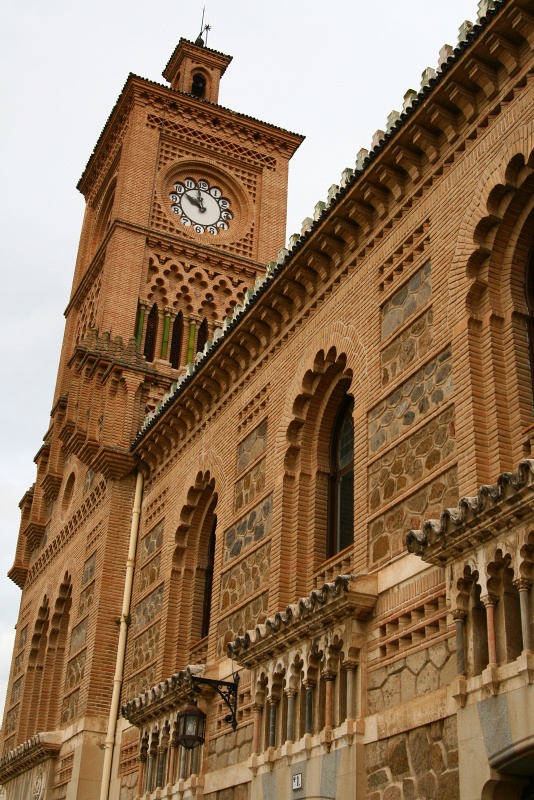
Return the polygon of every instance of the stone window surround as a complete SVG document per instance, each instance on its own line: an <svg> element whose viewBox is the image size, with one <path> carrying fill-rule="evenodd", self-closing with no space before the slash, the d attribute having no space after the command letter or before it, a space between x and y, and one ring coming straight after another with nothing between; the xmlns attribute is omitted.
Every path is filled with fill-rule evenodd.
<svg viewBox="0 0 534 800"><path fill-rule="evenodd" d="M393 498L374 512L368 513L367 518L368 523L390 510L391 508L404 500L424 485L457 464L458 460L458 452L453 452L450 456L433 469L426 473L420 481L409 486L405 491L400 493ZM381 458L391 450L411 435L419 430L449 408L454 405L454 401L449 401L435 410L402 436L395 440L389 448L380 452L378 456L368 460L366 467L367 470L373 463Z"/></svg>

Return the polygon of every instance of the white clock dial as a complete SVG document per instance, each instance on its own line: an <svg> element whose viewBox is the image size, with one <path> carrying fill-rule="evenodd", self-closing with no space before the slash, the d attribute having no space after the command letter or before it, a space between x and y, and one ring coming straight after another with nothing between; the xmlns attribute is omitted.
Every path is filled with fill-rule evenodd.
<svg viewBox="0 0 534 800"><path fill-rule="evenodd" d="M169 196L171 201L171 208L174 213L179 216L183 226L192 226L197 233L207 233L211 235L216 235L221 231L228 230L229 224L233 217L230 207L230 201L222 195L222 190L216 186L210 187L209 183L204 179L195 180L189 177L182 182L176 182Z"/></svg>

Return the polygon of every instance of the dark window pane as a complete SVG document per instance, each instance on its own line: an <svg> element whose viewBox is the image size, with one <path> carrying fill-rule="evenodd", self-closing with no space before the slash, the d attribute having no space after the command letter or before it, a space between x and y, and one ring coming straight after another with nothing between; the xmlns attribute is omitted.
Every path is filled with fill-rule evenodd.
<svg viewBox="0 0 534 800"><path fill-rule="evenodd" d="M354 539L354 472L351 470L346 472L339 478L338 489L338 522L337 551L341 551L352 543Z"/></svg>

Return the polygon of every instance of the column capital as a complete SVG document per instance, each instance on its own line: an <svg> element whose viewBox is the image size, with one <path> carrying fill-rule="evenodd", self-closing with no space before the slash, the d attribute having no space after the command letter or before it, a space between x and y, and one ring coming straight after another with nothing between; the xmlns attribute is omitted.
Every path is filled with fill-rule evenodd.
<svg viewBox="0 0 534 800"><path fill-rule="evenodd" d="M297 691L296 689L292 688L288 688L284 689L284 695L289 698L289 697L293 697L296 695Z"/></svg>
<svg viewBox="0 0 534 800"><path fill-rule="evenodd" d="M465 610L458 608L451 610L451 615L454 621L461 621L461 622L465 621L466 615L467 617L467 613Z"/></svg>
<svg viewBox="0 0 534 800"><path fill-rule="evenodd" d="M164 315L167 317L171 317L176 316L177 311L176 313L175 309L169 306L165 306L164 309Z"/></svg>
<svg viewBox="0 0 534 800"><path fill-rule="evenodd" d="M146 310L149 308L150 308L150 301L149 301L145 299L139 299L139 304L142 308Z"/></svg>
<svg viewBox="0 0 534 800"><path fill-rule="evenodd" d="M270 695L267 700L269 705L272 706L276 706L279 704L280 698L274 695Z"/></svg>
<svg viewBox="0 0 534 800"><path fill-rule="evenodd" d="M330 670L326 669L328 670L323 670L322 669L321 674L324 680L328 682L335 680L337 674L334 670Z"/></svg>
<svg viewBox="0 0 534 800"><path fill-rule="evenodd" d="M261 713L261 710L262 712L264 706L261 704L256 702L252 704L251 705L251 711L255 713Z"/></svg>
<svg viewBox="0 0 534 800"><path fill-rule="evenodd" d="M532 580L526 577L522 576L513 581L514 587L518 589L519 592L528 592L532 584Z"/></svg>
<svg viewBox="0 0 534 800"><path fill-rule="evenodd" d="M346 660L341 663L342 670L343 669L348 671L358 669L356 668L360 665L359 664L356 660Z"/></svg>
<svg viewBox="0 0 534 800"><path fill-rule="evenodd" d="M311 690L316 687L316 682L314 679L306 678L306 679L302 681L302 682L304 686L307 690Z"/></svg>
<svg viewBox="0 0 534 800"><path fill-rule="evenodd" d="M488 593L480 598L486 608L490 606L495 607L497 604L499 598L495 594Z"/></svg>

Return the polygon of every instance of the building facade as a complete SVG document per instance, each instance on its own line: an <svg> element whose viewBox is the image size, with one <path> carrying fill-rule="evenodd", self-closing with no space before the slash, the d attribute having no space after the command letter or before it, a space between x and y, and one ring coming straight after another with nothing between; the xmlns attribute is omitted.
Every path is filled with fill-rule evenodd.
<svg viewBox="0 0 534 800"><path fill-rule="evenodd" d="M0 776L8 800L105 797L240 800L322 798L373 800L527 798L534 796L533 460L534 248L534 16L530 0L482 0L477 25L462 25L458 46L442 48L439 61L372 142L284 249L287 165L302 137L218 106L218 83L231 59L198 43L180 41L164 72L168 88L130 75L78 185L87 202L49 431L37 456L37 481L21 502L21 528L11 577L23 591L2 733ZM189 751L179 739L178 714L194 693L207 722L203 744ZM230 725L224 696L228 683L236 690L235 726Z"/></svg>

